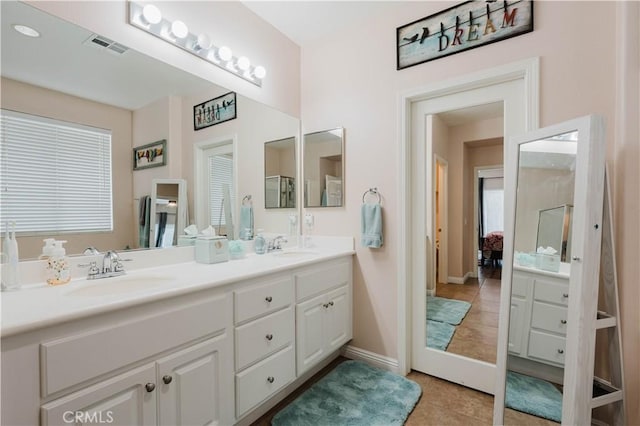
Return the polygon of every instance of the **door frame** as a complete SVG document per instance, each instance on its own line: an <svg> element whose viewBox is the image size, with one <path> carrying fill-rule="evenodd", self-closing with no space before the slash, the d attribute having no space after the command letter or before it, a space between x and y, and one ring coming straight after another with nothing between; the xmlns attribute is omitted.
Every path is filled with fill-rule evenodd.
<svg viewBox="0 0 640 426"><path fill-rule="evenodd" d="M524 81L526 110L525 127L529 131L538 127L539 105L539 56L481 71L458 78L435 83L426 86L401 93L398 98L399 126L398 184L397 188L398 200L399 224L397 257L398 261L397 275L398 289L398 325L397 336L398 372L406 375L409 371L411 363L412 341L412 300L411 296L413 268L411 258L413 238L411 226L414 207L411 194L411 186L413 171L411 165L411 118L412 104L417 102L485 87L520 79ZM508 333L508 327L500 323L499 335ZM503 295L506 290L510 291L510 286L503 286Z"/></svg>
<svg viewBox="0 0 640 426"><path fill-rule="evenodd" d="M448 161L434 153L434 177L433 182L438 182L438 188L434 187L434 201L433 205L435 210L433 216L434 220L433 229L436 230L437 216L440 216L440 238L439 257L435 257L435 251L432 259L433 263L436 267L431 275L435 277L432 296L435 296L435 290L438 282L447 282L448 278L448 172L449 168ZM435 191L438 191L438 196L439 200L438 209L435 209ZM436 177L440 171L442 168L442 181ZM446 281L440 281L442 277Z"/></svg>

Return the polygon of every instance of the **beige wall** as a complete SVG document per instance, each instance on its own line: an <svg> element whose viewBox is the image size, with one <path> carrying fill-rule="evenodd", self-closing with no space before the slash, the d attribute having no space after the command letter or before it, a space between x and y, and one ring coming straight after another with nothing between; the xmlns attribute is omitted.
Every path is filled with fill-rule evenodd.
<svg viewBox="0 0 640 426"><path fill-rule="evenodd" d="M137 242L133 235L134 227L132 211L132 159L131 140L132 118L131 111L98 103L8 79L2 78L1 106L6 109L112 130L112 181L114 193L113 206L114 231L110 233L49 235L34 237L19 237L20 258L31 258L39 256L43 245L42 239L49 237L63 238L69 242L65 245L68 253L81 253L86 247L94 246L102 250L114 249L121 250L127 246L134 247Z"/></svg>
<svg viewBox="0 0 640 426"><path fill-rule="evenodd" d="M638 230L640 179L638 173L638 54L637 5L624 6L635 10L631 19L628 12L617 15L618 2L537 2L535 9L535 28L534 32L402 70L395 70L395 28L444 9L456 2L405 2L381 16L373 16L302 49L302 99L303 125L305 130L343 126L347 129L346 152L347 167L345 208L316 212L315 230L318 234L357 235L359 227L358 209L362 191L376 185L383 197L385 244L379 251L357 247L357 259L354 269L354 346L393 358L397 357L398 292L397 271L398 234L400 227L397 195L399 128L397 107L399 94L435 82L450 79L476 71L536 56L540 56L540 125L545 126L592 113L603 114L607 123L607 156L615 181L615 209L619 275L620 281L628 397L633 396L629 409L631 424L640 422L638 411L639 378L638 293L637 278L640 274L637 259L640 237ZM625 43L631 43L623 62L631 92L616 87L617 73L616 48ZM615 133L617 113L625 112L627 119L617 124L623 134ZM628 97L618 106L616 93ZM605 26L612 31L584 31ZM623 30L636 35L630 42ZM627 29L616 24L627 19ZM335 102L342 98L349 102Z"/></svg>

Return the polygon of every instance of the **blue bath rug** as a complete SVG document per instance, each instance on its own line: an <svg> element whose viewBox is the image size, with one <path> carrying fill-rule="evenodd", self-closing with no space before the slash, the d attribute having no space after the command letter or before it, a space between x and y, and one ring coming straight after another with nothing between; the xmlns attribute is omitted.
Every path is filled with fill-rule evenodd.
<svg viewBox="0 0 640 426"><path fill-rule="evenodd" d="M456 327L450 324L437 321L427 320L426 325L426 346L430 348L437 349L445 351L451 340L455 331Z"/></svg>
<svg viewBox="0 0 640 426"><path fill-rule="evenodd" d="M509 371L507 371L507 376L505 402L505 406L513 409L560 423L562 416L562 393L552 384L546 381L536 378Z"/></svg>
<svg viewBox="0 0 640 426"><path fill-rule="evenodd" d="M427 319L438 321L454 325L460 324L472 305L468 302L433 296L427 296Z"/></svg>
<svg viewBox="0 0 640 426"><path fill-rule="evenodd" d="M382 426L403 425L420 397L422 390L418 384L399 375L374 367L359 361L345 361L303 393L289 405L275 415L272 420L272 426L360 426Z"/></svg>

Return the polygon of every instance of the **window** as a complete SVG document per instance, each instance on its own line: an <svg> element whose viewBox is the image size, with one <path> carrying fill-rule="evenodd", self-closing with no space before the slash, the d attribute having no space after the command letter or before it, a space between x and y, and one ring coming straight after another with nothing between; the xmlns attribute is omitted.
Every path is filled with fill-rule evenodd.
<svg viewBox="0 0 640 426"><path fill-rule="evenodd" d="M209 194L209 204L208 208L209 214L209 224L213 225L222 235L226 233L219 228L225 227L231 219L231 208L234 204L233 169L233 156L231 143L218 147L207 149L205 153L207 164L207 170ZM228 187L229 202L225 204L225 187Z"/></svg>
<svg viewBox="0 0 640 426"><path fill-rule="evenodd" d="M5 110L0 110L0 218L16 222L16 231L24 235L43 233L61 233L104 232L113 230L111 165L111 131Z"/></svg>

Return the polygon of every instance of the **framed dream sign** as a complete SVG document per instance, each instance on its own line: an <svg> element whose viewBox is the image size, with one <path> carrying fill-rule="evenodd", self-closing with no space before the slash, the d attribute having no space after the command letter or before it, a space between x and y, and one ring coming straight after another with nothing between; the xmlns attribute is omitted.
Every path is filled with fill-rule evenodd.
<svg viewBox="0 0 640 426"><path fill-rule="evenodd" d="M229 93L194 106L194 129L195 131L237 118L236 99L236 92L229 92Z"/></svg>

